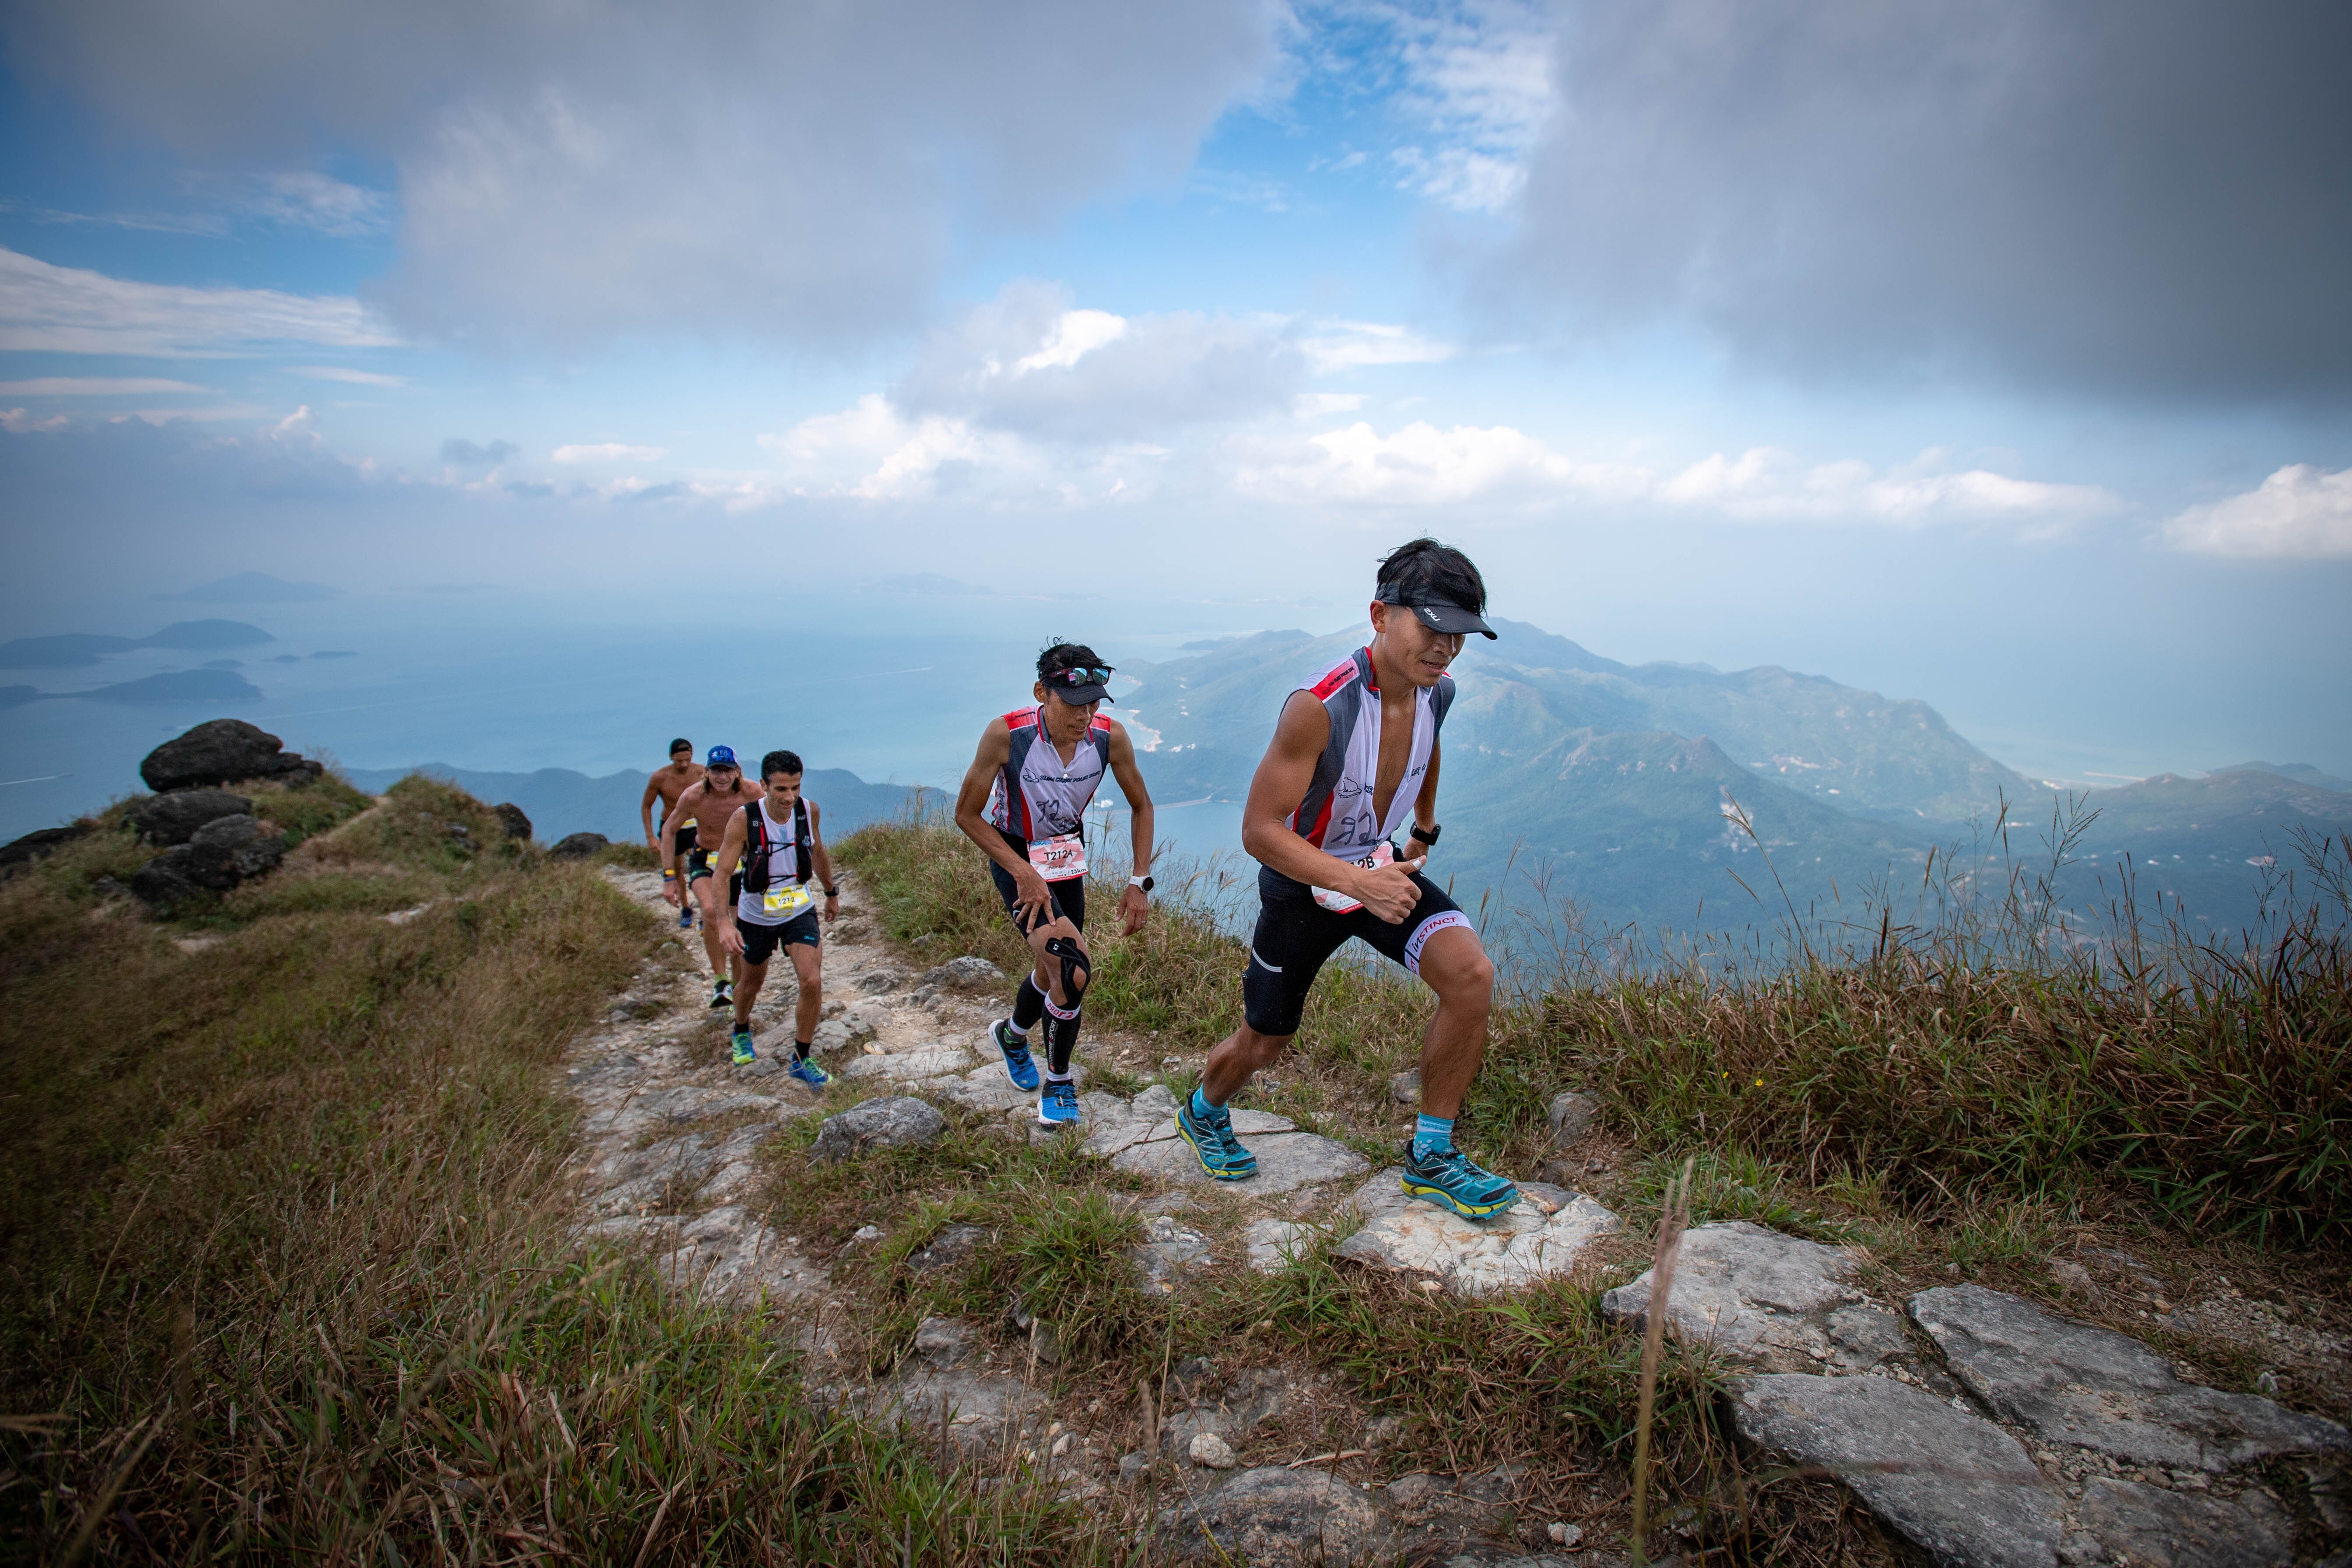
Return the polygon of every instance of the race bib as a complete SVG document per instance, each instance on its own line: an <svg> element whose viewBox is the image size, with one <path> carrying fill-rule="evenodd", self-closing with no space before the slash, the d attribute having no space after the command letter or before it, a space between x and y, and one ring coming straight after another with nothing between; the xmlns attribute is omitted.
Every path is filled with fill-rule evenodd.
<svg viewBox="0 0 2352 1568"><path fill-rule="evenodd" d="M1029 842L1027 855L1031 864L1046 881L1056 881L1084 877L1087 868L1082 835L1073 833Z"/></svg>
<svg viewBox="0 0 2352 1568"><path fill-rule="evenodd" d="M790 883L778 887L772 887L762 895L762 911L772 919L782 920L795 916L813 906L812 896L804 884Z"/></svg>
<svg viewBox="0 0 2352 1568"><path fill-rule="evenodd" d="M1321 907L1330 911L1341 913L1352 912L1363 907L1360 901L1335 890L1316 887L1310 889L1315 901ZM1368 869L1395 863L1395 855L1391 845L1384 840L1370 854L1352 863Z"/></svg>

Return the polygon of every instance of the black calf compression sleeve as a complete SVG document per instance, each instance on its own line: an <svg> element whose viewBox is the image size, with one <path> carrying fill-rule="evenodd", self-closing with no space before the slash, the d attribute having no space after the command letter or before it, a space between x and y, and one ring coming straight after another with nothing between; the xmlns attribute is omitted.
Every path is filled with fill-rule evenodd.
<svg viewBox="0 0 2352 1568"><path fill-rule="evenodd" d="M1033 973L1024 975L1012 1016L1013 1028L1025 1032L1034 1027L1043 1015L1046 1000L1045 994L1036 986Z"/></svg>
<svg viewBox="0 0 2352 1568"><path fill-rule="evenodd" d="M1082 1009L1073 1009L1067 1017L1055 1016L1051 1022L1049 1031L1048 1068L1056 1078L1067 1074L1080 1029Z"/></svg>

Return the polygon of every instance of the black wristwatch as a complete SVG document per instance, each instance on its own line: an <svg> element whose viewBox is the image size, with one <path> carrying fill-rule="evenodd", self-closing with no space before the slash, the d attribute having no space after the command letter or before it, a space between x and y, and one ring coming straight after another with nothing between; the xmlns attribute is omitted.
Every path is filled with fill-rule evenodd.
<svg viewBox="0 0 2352 1568"><path fill-rule="evenodd" d="M1423 844L1433 847L1437 842L1442 832L1442 826L1433 826L1425 831L1416 824L1411 831L1410 837Z"/></svg>
<svg viewBox="0 0 2352 1568"><path fill-rule="evenodd" d="M827 887L824 889L826 899L837 899L839 895L839 890L837 887Z"/></svg>

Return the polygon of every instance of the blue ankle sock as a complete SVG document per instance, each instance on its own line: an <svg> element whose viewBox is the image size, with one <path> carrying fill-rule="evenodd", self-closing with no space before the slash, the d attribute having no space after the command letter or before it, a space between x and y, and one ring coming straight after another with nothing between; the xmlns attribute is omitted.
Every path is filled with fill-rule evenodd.
<svg viewBox="0 0 2352 1568"><path fill-rule="evenodd" d="M1190 1111L1196 1120L1213 1121L1220 1120L1226 1115L1225 1107L1213 1105L1207 1101L1202 1089L1196 1088L1192 1094L1190 1104Z"/></svg>
<svg viewBox="0 0 2352 1568"><path fill-rule="evenodd" d="M1423 1113L1418 1117L1412 1146L1416 1157L1450 1151L1453 1147L1451 1134L1454 1119L1440 1118Z"/></svg>

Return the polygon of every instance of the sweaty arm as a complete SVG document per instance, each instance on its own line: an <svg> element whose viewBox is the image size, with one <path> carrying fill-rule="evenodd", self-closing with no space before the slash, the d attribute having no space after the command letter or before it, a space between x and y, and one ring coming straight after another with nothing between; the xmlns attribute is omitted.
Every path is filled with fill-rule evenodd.
<svg viewBox="0 0 2352 1568"><path fill-rule="evenodd" d="M838 917L837 893L832 890L837 886L829 856L822 836L820 809L814 802L807 803L812 847L812 861L819 886L824 892L823 917L827 922Z"/></svg>
<svg viewBox="0 0 2352 1568"><path fill-rule="evenodd" d="M1286 821L1304 799L1329 733L1328 711L1310 692L1299 690L1286 700L1273 739L1254 776L1244 811L1243 840L1245 852L1264 865L1301 883L1342 892L1363 902L1379 918L1390 923L1400 923L1420 897L1408 874L1421 868L1421 858L1381 868L1361 868L1323 852L1291 829ZM1433 795L1425 787L1421 798L1433 803Z"/></svg>
<svg viewBox="0 0 2352 1568"><path fill-rule="evenodd" d="M737 923L735 902L726 896L726 887L722 884L715 900L720 925L720 946L725 951L740 956L744 943ZM720 848L719 865L732 866L743 855L748 837L748 827L743 811L739 809L730 813Z"/></svg>
<svg viewBox="0 0 2352 1568"><path fill-rule="evenodd" d="M1137 763L1133 744L1124 727L1114 722L1109 730L1108 763L1129 805L1131 819L1131 847L1132 875L1138 879L1150 876L1153 848L1155 819L1154 809ZM1122 934L1131 935L1142 927L1148 910L1148 895L1131 881L1120 895Z"/></svg>
<svg viewBox="0 0 2352 1568"><path fill-rule="evenodd" d="M1413 811L1415 826L1426 830L1434 830L1437 824L1435 806L1441 760L1440 741L1433 736L1430 756L1423 785L1415 799ZM1419 840L1412 840L1419 859L1425 860L1433 846Z"/></svg>
<svg viewBox="0 0 2352 1568"><path fill-rule="evenodd" d="M649 775L641 801L641 814L646 839L649 847L655 845L656 830L653 819L654 804L660 798L657 775ZM666 813L665 824L668 818Z"/></svg>
<svg viewBox="0 0 2352 1568"><path fill-rule="evenodd" d="M983 732L972 763L960 787L954 815L958 827L1014 880L1020 921L1024 931L1047 915L1051 906L1050 889L1034 867L1014 851L984 815L993 782L1010 758L1010 728L1001 717L992 721Z"/></svg>
<svg viewBox="0 0 2352 1568"><path fill-rule="evenodd" d="M681 821L696 808L706 791L704 784L698 781L682 793L677 805L666 815L665 827L670 820ZM662 868L666 871L677 871L675 833L665 831L655 839L655 847L660 858Z"/></svg>

